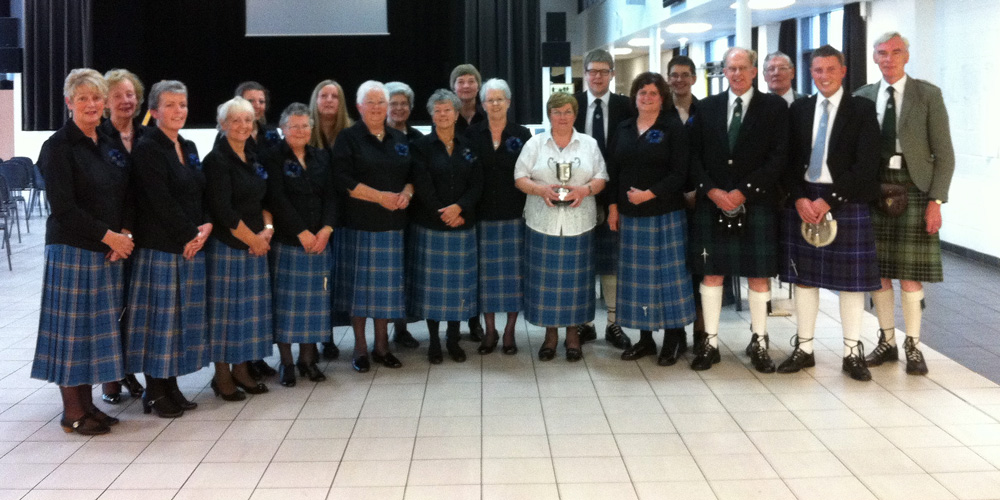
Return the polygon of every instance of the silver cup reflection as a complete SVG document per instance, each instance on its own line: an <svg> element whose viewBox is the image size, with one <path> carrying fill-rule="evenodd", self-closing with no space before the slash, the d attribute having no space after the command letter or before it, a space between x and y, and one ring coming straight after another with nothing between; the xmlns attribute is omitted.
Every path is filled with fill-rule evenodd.
<svg viewBox="0 0 1000 500"><path fill-rule="evenodd" d="M580 165L580 158L575 158L570 162L558 162L552 158L548 158L548 165L556 170L556 179L560 182L561 186L555 190L559 200L552 202L557 205L568 205L573 202L565 199L571 191L567 186L573 175L573 169Z"/></svg>

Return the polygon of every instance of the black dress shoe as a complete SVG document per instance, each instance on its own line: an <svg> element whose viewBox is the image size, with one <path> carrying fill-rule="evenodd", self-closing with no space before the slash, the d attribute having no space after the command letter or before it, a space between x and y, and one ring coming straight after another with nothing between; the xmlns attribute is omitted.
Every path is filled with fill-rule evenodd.
<svg viewBox="0 0 1000 500"><path fill-rule="evenodd" d="M609 323L606 328L605 339L615 347L623 350L629 348L632 344L631 340L617 323Z"/></svg>
<svg viewBox="0 0 1000 500"><path fill-rule="evenodd" d="M420 343L412 335L408 330L404 329L395 331L393 338L393 342L400 346L411 349L419 348Z"/></svg>
<svg viewBox="0 0 1000 500"><path fill-rule="evenodd" d="M294 387L297 383L295 371L296 368L294 364L280 364L278 369L279 377L279 381L282 386L289 387Z"/></svg>
<svg viewBox="0 0 1000 500"><path fill-rule="evenodd" d="M265 377L269 377L273 376L277 374L276 370L274 369L263 360L256 360L249 364L255 367L257 371L261 376Z"/></svg>
<svg viewBox="0 0 1000 500"><path fill-rule="evenodd" d="M316 382L325 381L326 377L318 367L317 363L313 362L309 363L298 362L296 365L301 376L308 377L310 381Z"/></svg>
<svg viewBox="0 0 1000 500"><path fill-rule="evenodd" d="M566 347L566 360L570 362L575 362L580 361L583 357L583 353L580 347L575 348L571 347Z"/></svg>
<svg viewBox="0 0 1000 500"><path fill-rule="evenodd" d="M750 345L751 351L750 358L752 364L757 371L761 373L775 373L775 366L773 361L770 357L767 348L768 340L766 336L759 336L753 333Z"/></svg>
<svg viewBox="0 0 1000 500"><path fill-rule="evenodd" d="M121 385L128 390L131 397L136 399L141 398L144 391L143 385L139 382L134 374L126 374L124 378L120 382Z"/></svg>
<svg viewBox="0 0 1000 500"><path fill-rule="evenodd" d="M886 362L895 362L899 359L897 346L893 343L891 344L887 342L883 329L879 329L878 336L878 344L866 358L866 364L869 366L879 366Z"/></svg>
<svg viewBox="0 0 1000 500"><path fill-rule="evenodd" d="M701 331L694 331L693 334L693 342L692 353L697 356L701 351L701 350L707 343L708 336L707 332Z"/></svg>
<svg viewBox="0 0 1000 500"><path fill-rule="evenodd" d="M433 335L430 339L428 350L428 361L432 364L441 364L443 361L443 353L439 337L437 335Z"/></svg>
<svg viewBox="0 0 1000 500"><path fill-rule="evenodd" d="M258 369L257 365L253 362L247 362L247 370L249 375L254 381L258 381L263 379L263 375Z"/></svg>
<svg viewBox="0 0 1000 500"><path fill-rule="evenodd" d="M477 349L477 352L481 355L487 355L492 353L496 348L499 342L499 334L494 330L491 334L487 334L483 341ZM490 338L491 336L493 339L492 343L487 343L486 339Z"/></svg>
<svg viewBox="0 0 1000 500"><path fill-rule="evenodd" d="M578 333L580 340L581 344L588 342L595 341L597 337L597 333L596 329L594 325L590 323L584 323L577 326Z"/></svg>
<svg viewBox="0 0 1000 500"><path fill-rule="evenodd" d="M448 338L446 342L446 349L451 359L456 362L465 362L467 358L464 350L460 347L459 342L457 337L453 338Z"/></svg>
<svg viewBox="0 0 1000 500"><path fill-rule="evenodd" d="M625 349L621 355L621 359L627 361L632 361L647 356L657 355L657 345L653 342L648 342L640 341Z"/></svg>
<svg viewBox="0 0 1000 500"><path fill-rule="evenodd" d="M691 365L692 370L701 371L710 369L712 365L721 362L721 356L718 347L710 345L706 338L705 345L700 350L692 362Z"/></svg>
<svg viewBox="0 0 1000 500"><path fill-rule="evenodd" d="M143 414L149 414L154 411L161 418L175 418L183 416L184 411L172 401L169 397L164 394L157 397L152 397L149 390L146 390L142 397Z"/></svg>
<svg viewBox="0 0 1000 500"><path fill-rule="evenodd" d="M61 418L60 425L65 433L77 433L83 435L89 436L106 434L110 432L111 428L89 414L85 414L82 418L72 421L65 418Z"/></svg>
<svg viewBox="0 0 1000 500"><path fill-rule="evenodd" d="M504 355L516 355L518 352L518 348L516 342L512 342L510 345L506 345L506 344L502 346L501 351Z"/></svg>
<svg viewBox="0 0 1000 500"><path fill-rule="evenodd" d="M664 342L657 359L658 366L671 366L676 364L687 348L686 341L683 337L683 330L681 330L681 335L680 339L675 337L668 340L665 335Z"/></svg>
<svg viewBox="0 0 1000 500"><path fill-rule="evenodd" d="M104 413L97 408L93 408L88 412L91 416L109 427L117 424L121 421L115 417L110 416Z"/></svg>
<svg viewBox="0 0 1000 500"><path fill-rule="evenodd" d="M379 363L388 368L400 368L402 364L391 352L387 352L383 354L378 354L374 349L371 353L371 358L373 362Z"/></svg>
<svg viewBox="0 0 1000 500"><path fill-rule="evenodd" d="M922 353L917 347L918 341L912 337L907 336L904 342L904 350L907 360L906 373L912 375L925 375L929 372Z"/></svg>
<svg viewBox="0 0 1000 500"><path fill-rule="evenodd" d="M226 401L240 401L245 400L246 396L243 392L237 389L237 390L230 394L222 393L216 381L213 379L210 384L210 386L216 396L221 398Z"/></svg>
<svg viewBox="0 0 1000 500"><path fill-rule="evenodd" d="M338 358L340 354L339 348L332 342L323 342L322 357L326 360L334 360Z"/></svg>
<svg viewBox="0 0 1000 500"><path fill-rule="evenodd" d="M745 349L745 354L751 357L754 350L754 341L761 337L764 339L764 350L769 349L769 336L766 335L762 336L758 336L755 332L752 336L750 341Z"/></svg>
<svg viewBox="0 0 1000 500"><path fill-rule="evenodd" d="M468 324L470 331L470 340L477 342L481 342L483 338L484 334L484 330L481 324L478 315L474 317L469 319Z"/></svg>
<svg viewBox="0 0 1000 500"><path fill-rule="evenodd" d="M120 403L122 399L120 391L119 393L102 394L101 399L105 402L109 404L116 405Z"/></svg>
<svg viewBox="0 0 1000 500"><path fill-rule="evenodd" d="M178 385L176 377L169 377L167 380L167 395L182 409L186 411L194 410L198 407L197 403L188 400L180 390Z"/></svg>
<svg viewBox="0 0 1000 500"><path fill-rule="evenodd" d="M866 364L864 359L857 355L853 354L843 358L842 366L842 370L848 374L852 379L860 381L871 381L871 374Z"/></svg>
<svg viewBox="0 0 1000 500"><path fill-rule="evenodd" d="M541 361L551 361L555 356L555 348L543 345L538 352L538 359Z"/></svg>
<svg viewBox="0 0 1000 500"><path fill-rule="evenodd" d="M269 392L268 387L264 384L259 382L252 386L246 385L239 381L234 379L235 385L246 393L251 394L261 394Z"/></svg>
<svg viewBox="0 0 1000 500"><path fill-rule="evenodd" d="M814 353L807 353L800 348L796 347L788 358L779 365L776 369L778 373L794 373L800 371L801 369L815 366L815 360Z"/></svg>
<svg viewBox="0 0 1000 500"><path fill-rule="evenodd" d="M362 373L367 373L370 369L370 363L368 355L362 355L360 356L355 356L352 360L352 368L357 372Z"/></svg>

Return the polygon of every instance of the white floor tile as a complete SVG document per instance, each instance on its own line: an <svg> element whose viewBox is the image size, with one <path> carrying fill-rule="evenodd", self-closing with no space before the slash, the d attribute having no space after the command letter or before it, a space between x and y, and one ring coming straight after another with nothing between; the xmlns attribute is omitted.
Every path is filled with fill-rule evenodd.
<svg viewBox="0 0 1000 500"><path fill-rule="evenodd" d="M846 477L827 477L786 479L785 482L799 500L840 500L844 499L859 500L876 500L875 496L867 489L863 483L853 476Z"/></svg>
<svg viewBox="0 0 1000 500"><path fill-rule="evenodd" d="M482 484L487 485L524 484L555 484L555 477L552 460L548 458L491 458L482 460Z"/></svg>
<svg viewBox="0 0 1000 500"><path fill-rule="evenodd" d="M330 488L336 473L339 462L288 462L286 463L273 463L269 465L257 485L258 488L281 488L291 486L305 488Z"/></svg>
<svg viewBox="0 0 1000 500"><path fill-rule="evenodd" d="M551 453L548 438L544 435L537 435L533 436L483 436L483 458L529 458L550 457Z"/></svg>
<svg viewBox="0 0 1000 500"><path fill-rule="evenodd" d="M549 484L483 484L482 489L482 500L500 500L521 499L544 500L557 500L560 498L557 486L553 483Z"/></svg>
<svg viewBox="0 0 1000 500"><path fill-rule="evenodd" d="M481 458L482 454L482 437L478 436L454 436L420 437L416 438L413 454L413 460L440 459L464 459Z"/></svg>
<svg viewBox="0 0 1000 500"><path fill-rule="evenodd" d="M552 461L555 469L556 478L559 483L604 483L625 482L629 481L628 473L623 461L620 457L553 457Z"/></svg>
<svg viewBox="0 0 1000 500"><path fill-rule="evenodd" d="M634 486L630 483L625 482L583 483L561 483L559 485L560 498L563 500L604 500L608 499L623 500L637 499Z"/></svg>
<svg viewBox="0 0 1000 500"><path fill-rule="evenodd" d="M881 500L912 500L918 498L928 500L952 500L956 498L944 485L933 477L927 474L891 474L889 475L863 475L858 478Z"/></svg>
<svg viewBox="0 0 1000 500"><path fill-rule="evenodd" d="M751 479L747 480L731 480L709 481L711 487L719 500L794 500L795 496L788 488L783 481L776 479Z"/></svg>
<svg viewBox="0 0 1000 500"><path fill-rule="evenodd" d="M436 485L481 485L481 459L452 459L412 460L406 486L417 485L431 486Z"/></svg>

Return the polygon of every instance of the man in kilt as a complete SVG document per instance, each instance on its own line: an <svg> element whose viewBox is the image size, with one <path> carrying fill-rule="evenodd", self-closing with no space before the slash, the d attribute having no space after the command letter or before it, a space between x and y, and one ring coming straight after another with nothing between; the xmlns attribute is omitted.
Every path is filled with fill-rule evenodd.
<svg viewBox="0 0 1000 500"><path fill-rule="evenodd" d="M574 125L577 131L589 135L595 139L603 157L607 161L607 147L617 130L619 123L637 115L633 102L626 96L610 92L610 83L614 76L614 61L610 53L602 49L595 49L585 54L584 65L587 90L575 94L579 109ZM605 331L605 339L617 348L626 349L631 346L631 341L616 321L617 264L619 241L619 234L608 227L607 216L613 195L607 192L597 195L599 223L594 231L595 247L595 270L600 279L602 292L607 309L607 323ZM581 342L596 340L596 327L591 323L585 323L578 326Z"/></svg>
<svg viewBox="0 0 1000 500"><path fill-rule="evenodd" d="M842 53L827 44L812 52L810 70L819 94L797 101L790 108L789 164L783 182L790 196L784 212L783 240L784 246L781 280L798 285L794 297L799 328L794 351L778 368L779 373L798 372L801 368L814 366L813 339L819 307L819 287L839 291L840 311L844 340L842 369L855 380L866 381L872 379L864 359L860 335L865 291L875 291L880 287L875 250L874 234L867 204L878 196L878 127L874 106L870 101L847 94L841 86L847 70ZM821 227L832 231L828 238L805 239L810 230L825 235Z"/></svg>
<svg viewBox="0 0 1000 500"><path fill-rule="evenodd" d="M747 351L756 370L770 374L776 369L767 352L768 345L766 329L767 303L770 298L770 278L777 273L778 197L776 182L785 168L787 160L788 106L780 96L754 91L753 82L756 71L756 52L733 46L724 55L724 72L730 86L728 91L699 101L691 130L691 178L698 194L690 230L689 256L692 274L705 275L700 287L705 332L696 334L695 357L690 367L695 370L706 370L720 360L717 337L723 297L724 276L744 276L748 277L752 337Z"/></svg>
<svg viewBox="0 0 1000 500"><path fill-rule="evenodd" d="M900 280L902 310L907 337L904 343L908 374L927 374L927 367L919 346L924 293L921 282L943 282L939 230L942 224L941 205L946 202L955 164L948 117L940 89L925 81L907 77L904 69L909 57L907 40L898 31L881 35L874 45L874 58L884 78L861 88L854 94L875 102L881 127L881 164L879 182L904 186L908 200L906 209L894 217L878 210L873 213L878 259L881 272L881 290L871 293L879 323L879 343L867 358L868 364L874 366L899 359L895 338L893 278Z"/></svg>

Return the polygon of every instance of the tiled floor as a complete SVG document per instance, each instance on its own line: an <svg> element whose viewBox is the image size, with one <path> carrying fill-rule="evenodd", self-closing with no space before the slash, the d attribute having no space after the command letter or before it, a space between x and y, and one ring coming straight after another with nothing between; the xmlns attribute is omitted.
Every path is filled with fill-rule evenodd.
<svg viewBox="0 0 1000 500"><path fill-rule="evenodd" d="M330 379L319 384L301 380L292 390L271 382L271 392L240 403L222 403L207 390L211 369L182 378L182 386L201 406L176 421L143 416L137 403L103 409L123 419L110 435L92 438L63 434L58 425L60 402L56 387L28 378L34 346L41 278L42 223L34 219L33 232L14 246L14 273L0 270L0 499L359 499L478 498L487 499L610 498L753 499L1000 499L1000 386L927 347L928 377L907 377L901 364L873 368L874 382L856 383L840 373L841 344L835 295L823 293L818 329L818 367L797 375L760 375L750 369L742 350L747 340L748 314L727 310L723 318L723 363L699 374L682 365L659 368L651 358L625 363L602 341L586 345L583 363L538 362L533 355L543 332L520 321L517 332L521 354L479 357L468 342L469 362L428 366L424 349L399 352L405 367L355 374L344 359L323 367ZM948 258L946 283L930 288L926 343L998 380L1000 346L997 323L1000 286L975 265ZM772 353L780 362L795 330L794 318L771 318ZM338 328L340 348L350 353L353 338ZM866 342L873 346L874 318L865 317Z"/></svg>

